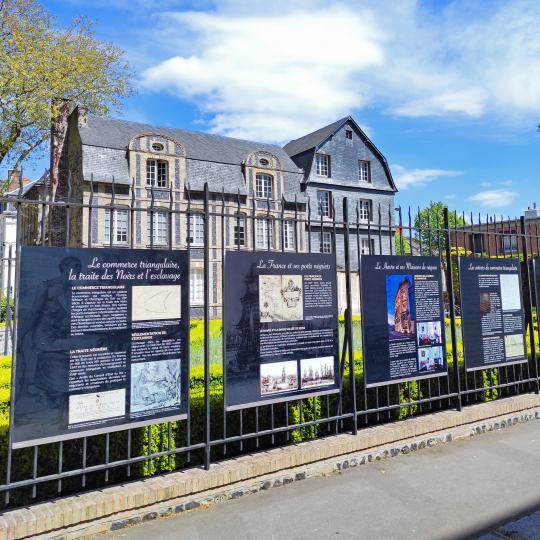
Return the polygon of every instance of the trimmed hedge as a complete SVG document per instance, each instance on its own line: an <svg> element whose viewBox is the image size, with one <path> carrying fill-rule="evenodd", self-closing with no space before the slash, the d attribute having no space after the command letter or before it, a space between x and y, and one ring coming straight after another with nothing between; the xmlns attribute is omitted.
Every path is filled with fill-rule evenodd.
<svg viewBox="0 0 540 540"><path fill-rule="evenodd" d="M357 410L368 410L386 406L395 406L387 411L367 415L359 418L359 425L398 420L433 410L452 407L450 400L442 400L431 405L414 403L429 396L435 397L437 386L436 379L410 382L378 389L363 389L362 352L354 352ZM333 395L302 400L302 406L296 401L258 407L258 418L255 408L227 413L226 436L240 435L240 419L243 434L267 430L274 426L294 425L338 414L339 396ZM250 438L242 442L228 443L225 454L223 447L213 447L212 453L213 460L273 446L294 443L333 433L339 429L351 430L351 420L325 422L281 433ZM170 430L170 449L182 448L188 445L188 422L182 421L161 424L131 430L130 456L135 457L166 451L168 447ZM108 471L108 483L120 482L130 478L139 478L203 463L202 449L149 459L144 459L128 467L124 465ZM189 443L196 444L204 442L204 367L197 364L190 372L190 412ZM0 357L0 478L5 479L11 372L11 357ZM211 434L213 441L224 437L223 397L223 365L214 363L210 368ZM501 392L485 388L497 383L497 369L466 374L469 389L475 386L486 390L470 397L468 402L488 401L501 397ZM59 463L59 443L39 446L38 476L57 472ZM12 481L31 478L34 456L32 447L15 451ZM74 470L82 467L83 445L82 439L65 442L62 463L63 470ZM109 463L128 458L128 431L109 433ZM104 464L105 457L105 435L87 437L87 466ZM58 495L58 481L38 485L37 499L49 499ZM12 505L22 505L32 501L31 488L12 490ZM345 367L343 380L342 411L350 411L350 389L349 370ZM62 494L78 492L82 489L80 476L62 480ZM191 324L191 352L202 346L202 323ZM105 472L86 473L86 489L105 485ZM221 342L221 321L211 321L210 338ZM458 338L457 351L460 371L463 375L463 346ZM447 356L450 363L452 358L451 343L448 339ZM446 384L441 381L441 394L447 393Z"/></svg>

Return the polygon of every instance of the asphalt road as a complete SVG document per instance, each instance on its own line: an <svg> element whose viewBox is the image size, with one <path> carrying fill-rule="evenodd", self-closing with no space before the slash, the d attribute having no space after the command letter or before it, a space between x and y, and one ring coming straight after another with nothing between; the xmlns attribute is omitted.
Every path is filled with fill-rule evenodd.
<svg viewBox="0 0 540 540"><path fill-rule="evenodd" d="M206 540L215 538L241 540L326 539L475 538L504 524L540 509L540 421L533 421L498 432L492 432L464 441L459 441L353 469L324 478L309 479L216 505L210 508L147 523L110 534L106 538L138 540L158 539L163 540L173 539ZM540 538L540 512L496 532L517 531L512 538ZM484 538L497 538L489 533Z"/></svg>

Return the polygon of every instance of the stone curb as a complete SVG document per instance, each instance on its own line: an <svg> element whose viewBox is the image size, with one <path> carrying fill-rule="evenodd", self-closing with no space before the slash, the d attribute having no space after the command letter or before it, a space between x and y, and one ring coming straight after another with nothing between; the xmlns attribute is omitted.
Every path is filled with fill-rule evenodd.
<svg viewBox="0 0 540 540"><path fill-rule="evenodd" d="M448 410L392 423L361 429L357 435L342 434L238 457L213 464L209 471L190 469L118 485L6 512L0 518L0 539L12 540L23 538L55 538L65 540L88 537L161 517L169 516L196 509L308 478L337 473L350 468L480 434L489 431L503 429L522 422L540 418L540 396L533 393L466 407L462 411Z"/></svg>

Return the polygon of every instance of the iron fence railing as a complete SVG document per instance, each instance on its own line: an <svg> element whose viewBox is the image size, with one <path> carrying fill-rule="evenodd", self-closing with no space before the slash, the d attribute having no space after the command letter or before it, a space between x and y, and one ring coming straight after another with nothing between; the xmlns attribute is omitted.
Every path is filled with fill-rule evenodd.
<svg viewBox="0 0 540 540"><path fill-rule="evenodd" d="M14 450L11 444L13 409L7 396L13 401L15 377L0 379L4 389L1 446L4 481L0 486L6 504L17 505L162 472L196 466L209 467L212 462L231 456L341 432L356 432L366 426L448 408L454 408L522 393L539 391L534 285L529 263L539 254L539 233L536 221L448 213L429 213L400 208L373 207L369 220L362 219L358 205L344 197L341 209L332 205L328 216L311 207L308 200L261 200L248 195L185 189L180 201L171 190L160 190L151 185L149 199L133 186L119 196L113 179L106 204L96 182L90 182L88 198L74 197L70 182L65 200L51 201L45 192L34 198L21 192L0 200L14 208L15 238L4 238L0 273L4 326L0 348L6 357L0 369L14 373L16 365L17 304L20 292L18 274L21 245L59 245L48 236L51 220L63 216L65 246L187 249L188 261L201 263L203 271L203 303L192 306L190 324L192 328L190 396L187 419ZM344 289L340 331L340 393L226 411L223 381L224 333L219 331L225 252L231 250L303 253L336 252ZM444 270L448 373L437 377L367 388L364 379L361 324L354 306L361 305L361 286L355 286L363 254L439 256ZM461 336L459 270L456 260L461 254L481 258L516 258L520 260L528 349L528 362L474 371L465 370ZM127 211L126 238L121 237L114 210ZM108 218L108 243L96 232L96 223L101 227ZM147 231L141 231L137 221L143 212L149 219ZM202 215L202 242L193 227L200 225L191 216ZM194 335L202 326L202 336Z"/></svg>

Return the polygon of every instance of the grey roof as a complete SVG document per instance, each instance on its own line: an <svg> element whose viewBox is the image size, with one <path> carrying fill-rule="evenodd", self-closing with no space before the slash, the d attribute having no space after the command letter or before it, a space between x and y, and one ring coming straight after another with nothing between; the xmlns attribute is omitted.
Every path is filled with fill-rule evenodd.
<svg viewBox="0 0 540 540"><path fill-rule="evenodd" d="M40 178L29 182L22 187L22 193L19 187L4 194L7 197L13 197L17 198L20 194L23 198L33 187L39 186L45 184L47 187L49 183L49 172L47 169Z"/></svg>
<svg viewBox="0 0 540 540"><path fill-rule="evenodd" d="M289 142L283 147L289 156L294 156L316 147L337 131L350 117L345 117L304 136Z"/></svg>
<svg viewBox="0 0 540 540"><path fill-rule="evenodd" d="M302 172L283 149L278 146L213 135L207 133L151 126L145 124L88 115L86 125L79 128L83 152L83 176L85 180L111 181L113 176L116 184L131 184L128 167L127 154L128 146L133 137L145 134L160 134L171 138L183 144L186 150L187 163L186 167L187 183L191 189L202 190L207 181L211 191L246 195L246 186L242 168L242 164L253 151L264 151L274 154L281 162L284 172L284 197L292 203L296 193L298 202L305 202L306 197L300 190L300 184L303 179Z"/></svg>
<svg viewBox="0 0 540 540"><path fill-rule="evenodd" d="M138 135L153 133L160 134L173 138L185 146L187 158L229 164L241 164L253 151L268 151L280 159L284 170L295 172L301 172L281 146L226 137L207 133L160 127L117 119L106 118L88 114L86 125L79 128L82 144L86 145L111 149L126 150L131 139Z"/></svg>
<svg viewBox="0 0 540 540"><path fill-rule="evenodd" d="M291 141L284 146L284 150L292 157L310 150L314 150L340 129L345 123L350 122L358 132L364 142L371 150L379 160L384 168L393 191L397 191L391 172L386 159L380 151L374 144L351 116L347 116L300 138Z"/></svg>
<svg viewBox="0 0 540 540"><path fill-rule="evenodd" d="M85 180L89 181L93 179L97 181L110 180L114 177L115 183L122 184L131 184L129 173L127 157L127 150L123 150L83 145L82 150L82 158L83 176Z"/></svg>

